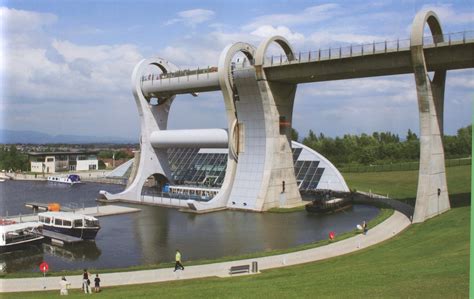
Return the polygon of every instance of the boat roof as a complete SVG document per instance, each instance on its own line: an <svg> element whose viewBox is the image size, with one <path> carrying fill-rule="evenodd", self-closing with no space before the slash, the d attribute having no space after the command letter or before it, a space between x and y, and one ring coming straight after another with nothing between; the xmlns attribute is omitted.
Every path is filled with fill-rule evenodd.
<svg viewBox="0 0 474 299"><path fill-rule="evenodd" d="M22 223L17 223L4 225L0 225L0 233L11 232L19 230L23 230L29 228L34 228L39 226L41 225L37 222L24 222Z"/></svg>
<svg viewBox="0 0 474 299"><path fill-rule="evenodd" d="M98 220L95 217L77 213L69 212L60 212L62 211L56 212L50 212L52 211L48 212L38 213L38 216L51 217L64 219L73 221L74 220L79 220L84 218L90 220Z"/></svg>

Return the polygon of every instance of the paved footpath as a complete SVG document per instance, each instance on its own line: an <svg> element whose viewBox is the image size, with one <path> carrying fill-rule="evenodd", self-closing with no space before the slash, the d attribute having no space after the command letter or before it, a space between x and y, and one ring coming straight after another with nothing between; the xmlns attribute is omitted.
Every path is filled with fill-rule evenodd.
<svg viewBox="0 0 474 299"><path fill-rule="evenodd" d="M179 270L173 273L174 268L170 268L114 273L100 274L101 280L101 285L105 287L110 286L133 284L151 283L169 281L180 279L191 279L215 276L220 277L229 277L229 270L231 266L246 265L251 265L254 261L258 262L258 266L259 270L264 270L294 265L316 261L342 255L363 249L386 240L401 232L411 224L410 220L402 213L394 210L394 214L383 222L372 229L366 235L360 234L356 236L324 246L306 250L279 255L217 263L185 267L184 271ZM51 277L41 278L3 279L0 280L0 292L16 292L50 290L59 290L59 285L60 277ZM82 284L82 275L67 276L68 281L72 283L72 288L80 288Z"/></svg>

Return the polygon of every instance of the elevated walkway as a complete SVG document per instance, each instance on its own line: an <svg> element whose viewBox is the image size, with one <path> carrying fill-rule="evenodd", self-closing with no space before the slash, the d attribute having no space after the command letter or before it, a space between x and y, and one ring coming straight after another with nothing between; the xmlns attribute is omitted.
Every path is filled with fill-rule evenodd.
<svg viewBox="0 0 474 299"><path fill-rule="evenodd" d="M410 48L410 39L400 39L393 41L387 41L375 42L367 44L351 45L313 51L296 53L294 60L290 60L284 55L266 57L263 65L267 80L294 84L370 77L413 73ZM474 31L459 32L444 34L443 38L444 42L435 42L433 36L425 36L423 42L426 61L428 71L461 69L474 67ZM142 81L142 89L145 94L152 96L167 96L179 94L216 91L221 89L216 70L207 73L207 69L184 71L168 73L166 78L161 78L157 75L151 74ZM250 61L245 61L235 65L235 69L252 67Z"/></svg>

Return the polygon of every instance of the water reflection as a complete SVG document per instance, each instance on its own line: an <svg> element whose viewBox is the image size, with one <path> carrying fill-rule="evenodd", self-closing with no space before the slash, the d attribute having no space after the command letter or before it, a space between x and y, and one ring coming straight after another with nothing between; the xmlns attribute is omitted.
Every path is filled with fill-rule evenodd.
<svg viewBox="0 0 474 299"><path fill-rule="evenodd" d="M97 247L96 243L92 241L79 242L81 243L63 245L65 246L57 246L52 244L44 243L43 246L44 252L49 255L56 257L64 261L74 262L83 261L94 261L98 259L102 254L101 250Z"/></svg>
<svg viewBox="0 0 474 299"><path fill-rule="evenodd" d="M43 252L43 248L41 244L37 245L32 245L28 247L23 250L19 250L0 254L0 272L7 272L9 273L21 271L37 271L40 264L43 260L44 255Z"/></svg>

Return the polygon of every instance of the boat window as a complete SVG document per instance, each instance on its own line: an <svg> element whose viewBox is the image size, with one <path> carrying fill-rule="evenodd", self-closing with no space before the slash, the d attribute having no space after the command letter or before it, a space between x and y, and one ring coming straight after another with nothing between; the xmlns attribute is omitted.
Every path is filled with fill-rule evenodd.
<svg viewBox="0 0 474 299"><path fill-rule="evenodd" d="M55 225L62 225L62 220L60 219L55 219L55 223L54 221Z"/></svg>
<svg viewBox="0 0 474 299"><path fill-rule="evenodd" d="M74 227L82 227L83 225L82 219L78 219L80 220L74 220Z"/></svg>
<svg viewBox="0 0 474 299"><path fill-rule="evenodd" d="M99 225L98 221L90 220L86 219L86 227L95 227L99 226Z"/></svg>
<svg viewBox="0 0 474 299"><path fill-rule="evenodd" d="M40 222L47 224L49 224L51 220L51 218L49 217L40 216L39 218Z"/></svg>
<svg viewBox="0 0 474 299"><path fill-rule="evenodd" d="M69 226L70 228L71 224L71 221L65 220L63 220L63 226Z"/></svg>

